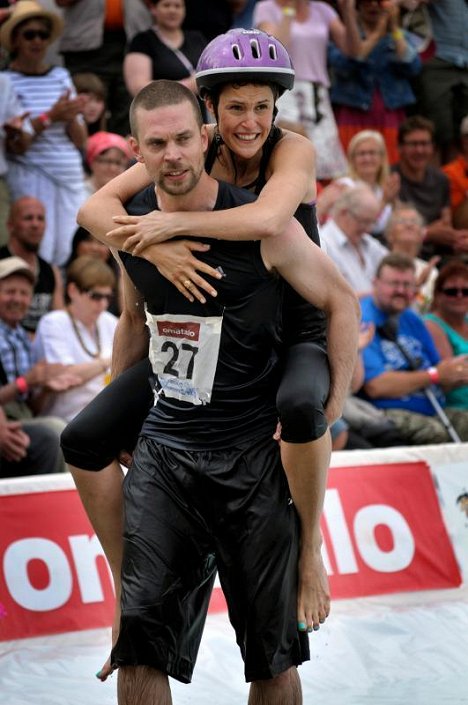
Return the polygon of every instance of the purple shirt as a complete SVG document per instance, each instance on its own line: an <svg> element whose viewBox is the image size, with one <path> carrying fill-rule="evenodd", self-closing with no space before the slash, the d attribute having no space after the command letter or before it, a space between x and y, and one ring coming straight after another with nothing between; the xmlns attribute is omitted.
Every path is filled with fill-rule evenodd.
<svg viewBox="0 0 468 705"><path fill-rule="evenodd" d="M298 22L294 20L291 23L291 40L287 47L295 70L297 79L317 82L327 87L331 86L327 70L327 46L329 39L330 24L339 16L327 3L311 1L309 5L309 18L304 22ZM282 10L275 0L260 0L256 5L254 11L254 25L258 26L262 23L268 23L280 24L282 17Z"/></svg>

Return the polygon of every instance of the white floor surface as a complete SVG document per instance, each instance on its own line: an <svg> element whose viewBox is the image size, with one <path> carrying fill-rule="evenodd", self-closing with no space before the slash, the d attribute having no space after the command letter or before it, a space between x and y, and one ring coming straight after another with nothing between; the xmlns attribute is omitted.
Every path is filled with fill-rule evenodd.
<svg viewBox="0 0 468 705"><path fill-rule="evenodd" d="M468 586L457 590L412 593L334 602L330 618L320 631L311 636L311 661L300 668L305 705L429 705L468 704ZM116 705L116 675L103 685L93 676L105 659L110 630L94 630L42 638L0 643L0 705ZM241 705L247 701L247 687L243 680L242 664L226 614L209 615L192 684L188 686L172 681L174 705Z"/></svg>

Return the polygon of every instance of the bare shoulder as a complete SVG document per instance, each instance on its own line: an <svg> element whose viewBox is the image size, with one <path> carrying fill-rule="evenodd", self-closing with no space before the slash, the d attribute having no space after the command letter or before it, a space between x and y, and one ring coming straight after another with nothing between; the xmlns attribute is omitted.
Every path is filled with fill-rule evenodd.
<svg viewBox="0 0 468 705"><path fill-rule="evenodd" d="M304 136L292 131L286 129L282 129L282 136L273 150L273 154L287 150L294 150L294 153L304 153L306 158L315 158L315 150L312 142Z"/></svg>
<svg viewBox="0 0 468 705"><path fill-rule="evenodd" d="M282 135L272 151L269 166L271 174L279 170L286 172L298 171L304 171L311 179L315 179L315 150L311 141L303 136L288 130L282 130Z"/></svg>

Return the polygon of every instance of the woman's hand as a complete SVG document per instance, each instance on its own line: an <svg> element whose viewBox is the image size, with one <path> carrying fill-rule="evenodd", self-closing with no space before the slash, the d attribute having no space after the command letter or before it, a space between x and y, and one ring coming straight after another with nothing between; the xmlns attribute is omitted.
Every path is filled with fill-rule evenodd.
<svg viewBox="0 0 468 705"><path fill-rule="evenodd" d="M145 249L144 258L156 266L161 274L169 281L191 302L196 299L202 303L207 302L201 291L202 290L214 297L217 296L217 292L198 272L205 274L216 279L221 279L223 274L194 256L192 252L207 252L211 246L199 242L188 240L179 240L150 246Z"/></svg>
<svg viewBox="0 0 468 705"><path fill-rule="evenodd" d="M67 90L53 105L47 114L52 122L71 122L82 110L85 99L81 96L71 99L70 96L70 90Z"/></svg>
<svg viewBox="0 0 468 705"><path fill-rule="evenodd" d="M118 243L120 238L124 236L127 238L123 245L120 249L131 253L134 255L140 255L148 247L165 241L177 234L174 228L175 222L173 213L163 213L159 211L153 211L149 213L141 216L118 215L113 217L114 222L119 226L107 233L111 245Z"/></svg>

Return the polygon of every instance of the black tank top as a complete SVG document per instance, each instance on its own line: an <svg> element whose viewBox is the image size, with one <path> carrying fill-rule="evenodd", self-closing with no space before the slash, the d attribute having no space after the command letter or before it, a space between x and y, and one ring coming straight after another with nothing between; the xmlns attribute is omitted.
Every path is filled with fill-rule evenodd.
<svg viewBox="0 0 468 705"><path fill-rule="evenodd" d="M224 447L229 444L244 443L274 431L277 415L275 400L279 379L278 350L280 343L282 296L283 291L282 280L266 270L260 252L260 243L251 241L231 241L197 238L210 244L210 250L199 257L214 267L220 267L226 276L212 284L219 290L216 299L209 297L206 304L188 302L169 281L162 277L156 268L145 260L121 252L120 256L130 277L145 299L149 313L157 315L166 313L181 317L176 326L172 323L171 336L183 337L188 363L205 360L202 343L193 342L194 316L204 321L222 316L221 336L210 402L198 405L167 396L163 390L143 425L142 434L172 447L196 450ZM234 186L221 182L214 210L232 208L254 200L254 196ZM125 206L130 214L146 213L158 207L153 186L149 187ZM181 344L174 337L165 349L164 372L182 355ZM158 322L158 332L166 336L167 324Z"/></svg>
<svg viewBox="0 0 468 705"><path fill-rule="evenodd" d="M326 335L327 322L324 312L304 300L289 284L285 283L283 311L283 340L286 347L302 342L315 342L325 349L327 344ZM256 180L243 188L249 190L258 195L266 183L266 172L273 150L284 134L280 128L273 126L269 136L264 145L258 173ZM312 241L320 248L320 239L317 224L315 204L300 203L294 215ZM222 141L216 133L208 148L205 159L205 170L210 173L216 160Z"/></svg>

